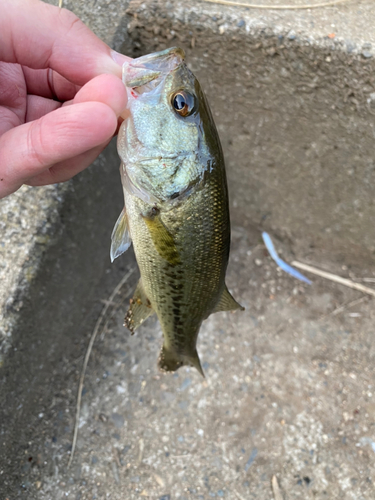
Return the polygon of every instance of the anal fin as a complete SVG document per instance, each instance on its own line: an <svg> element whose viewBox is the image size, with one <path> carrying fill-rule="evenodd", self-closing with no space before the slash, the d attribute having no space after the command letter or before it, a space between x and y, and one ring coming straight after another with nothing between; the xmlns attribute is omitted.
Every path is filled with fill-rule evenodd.
<svg viewBox="0 0 375 500"><path fill-rule="evenodd" d="M138 283L132 299L130 301L130 306L125 318L124 324L130 331L133 335L134 332L154 311L149 300L146 295L144 291L141 279L138 282Z"/></svg>
<svg viewBox="0 0 375 500"><path fill-rule="evenodd" d="M233 297L228 290L226 285L224 283L224 288L220 298L213 311L212 310L213 313L221 311L240 310L244 310L245 308L238 303Z"/></svg>
<svg viewBox="0 0 375 500"><path fill-rule="evenodd" d="M110 252L111 262L112 262L129 248L131 244L131 239L128 227L126 212L124 207L114 227L111 237L111 247Z"/></svg>

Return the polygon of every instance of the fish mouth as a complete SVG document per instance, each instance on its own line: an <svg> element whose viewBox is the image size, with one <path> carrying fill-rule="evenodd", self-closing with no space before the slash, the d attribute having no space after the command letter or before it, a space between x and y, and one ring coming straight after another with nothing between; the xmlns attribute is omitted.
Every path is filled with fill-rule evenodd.
<svg viewBox="0 0 375 500"><path fill-rule="evenodd" d="M154 53L148 54L135 59L129 62L124 63L122 69L122 80L126 87L135 89L149 85L153 88L157 86L161 77L167 73L175 69L182 64L185 58L185 53L181 48L173 47L168 49Z"/></svg>
<svg viewBox="0 0 375 500"><path fill-rule="evenodd" d="M192 154L190 153L179 153L177 154L163 154L156 156L147 156L143 158L138 158L138 163L144 163L149 164L150 160L156 160L160 161L169 160L184 159L190 156Z"/></svg>

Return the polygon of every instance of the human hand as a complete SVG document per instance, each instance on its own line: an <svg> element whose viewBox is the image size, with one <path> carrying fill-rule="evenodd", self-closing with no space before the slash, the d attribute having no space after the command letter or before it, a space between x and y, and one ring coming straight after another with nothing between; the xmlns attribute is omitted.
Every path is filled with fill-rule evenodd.
<svg viewBox="0 0 375 500"><path fill-rule="evenodd" d="M125 107L127 98L125 88L121 80L121 64L130 59L114 52L98 38L71 12L44 3L38 0L1 0L0 11L0 198L14 192L23 184L42 185L66 181L91 164L104 148L116 132L119 116Z"/></svg>

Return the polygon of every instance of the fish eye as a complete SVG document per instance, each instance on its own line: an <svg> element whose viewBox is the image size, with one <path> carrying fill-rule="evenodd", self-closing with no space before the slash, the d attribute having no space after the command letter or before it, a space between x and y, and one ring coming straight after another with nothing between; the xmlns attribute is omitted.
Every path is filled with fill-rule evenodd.
<svg viewBox="0 0 375 500"><path fill-rule="evenodd" d="M172 95L172 105L175 111L181 116L185 117L191 114L194 108L194 97L190 94L182 90L177 92Z"/></svg>

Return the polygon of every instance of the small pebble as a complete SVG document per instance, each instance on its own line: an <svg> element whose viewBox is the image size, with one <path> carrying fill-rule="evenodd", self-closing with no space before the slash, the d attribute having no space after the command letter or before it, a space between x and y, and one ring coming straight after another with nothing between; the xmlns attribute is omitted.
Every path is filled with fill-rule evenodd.
<svg viewBox="0 0 375 500"><path fill-rule="evenodd" d="M111 418L116 428L120 428L123 427L125 421L123 416L117 413L113 413L111 416Z"/></svg>
<svg viewBox="0 0 375 500"><path fill-rule="evenodd" d="M120 480L118 470L117 464L113 461L112 464L112 470L115 482L118 484L120 483Z"/></svg>
<svg viewBox="0 0 375 500"><path fill-rule="evenodd" d="M251 466L257 456L258 452L257 448L255 447L254 447L248 460L246 464L245 465L245 472L249 471L248 470Z"/></svg>
<svg viewBox="0 0 375 500"><path fill-rule="evenodd" d="M348 53L354 52L352 51L356 48L356 44L351 42L347 42L346 46Z"/></svg>
<svg viewBox="0 0 375 500"><path fill-rule="evenodd" d="M183 390L190 386L192 382L192 379L188 378L186 378L182 383L180 387L180 390Z"/></svg>
<svg viewBox="0 0 375 500"><path fill-rule="evenodd" d="M188 406L188 401L182 401L178 403L178 407L179 406L181 410L187 410Z"/></svg>

